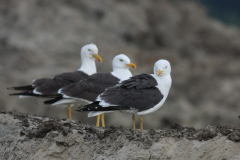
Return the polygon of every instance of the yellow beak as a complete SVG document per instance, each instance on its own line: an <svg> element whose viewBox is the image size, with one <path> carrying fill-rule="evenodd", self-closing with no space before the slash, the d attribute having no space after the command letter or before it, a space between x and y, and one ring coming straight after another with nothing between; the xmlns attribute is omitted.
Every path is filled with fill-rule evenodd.
<svg viewBox="0 0 240 160"><path fill-rule="evenodd" d="M163 72L163 70L162 72L159 68L158 72L158 76Z"/></svg>
<svg viewBox="0 0 240 160"><path fill-rule="evenodd" d="M102 62L102 58L97 54L92 56L99 61L101 64Z"/></svg>
<svg viewBox="0 0 240 160"><path fill-rule="evenodd" d="M129 63L131 64L125 64L129 67L136 68L136 65L133 63Z"/></svg>

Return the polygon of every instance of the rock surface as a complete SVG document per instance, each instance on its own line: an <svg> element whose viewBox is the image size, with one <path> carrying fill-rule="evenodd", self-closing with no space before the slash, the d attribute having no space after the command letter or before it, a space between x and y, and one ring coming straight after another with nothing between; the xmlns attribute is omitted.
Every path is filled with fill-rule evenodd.
<svg viewBox="0 0 240 160"><path fill-rule="evenodd" d="M92 159L99 160L116 159L155 160L164 159L168 160L173 159L225 159L238 160L240 156L239 150L240 146L240 130L231 125L223 126L210 126L206 129L197 129L190 127L174 124L171 129L156 130L150 129L140 133L137 129L136 133L131 129L120 127L116 127L112 126L104 128L91 126L82 124L76 121L53 119L45 117L34 116L30 116L13 111L8 113L2 111L0 114L0 157L10 160L21 159L30 159L41 160L46 159L50 160L65 159L63 160Z"/></svg>

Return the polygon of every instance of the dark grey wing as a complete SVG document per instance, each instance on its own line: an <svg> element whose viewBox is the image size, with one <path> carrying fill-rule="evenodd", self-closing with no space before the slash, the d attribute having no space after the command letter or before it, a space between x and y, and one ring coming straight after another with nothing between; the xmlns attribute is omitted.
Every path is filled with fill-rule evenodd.
<svg viewBox="0 0 240 160"><path fill-rule="evenodd" d="M101 99L105 101L107 103L116 105L122 107L127 107L131 109L137 109L139 112L145 110L149 109L153 107L160 102L163 98L163 96L160 91L156 88L151 88L139 90L134 88L127 89L125 88L118 88L110 87L112 88L108 88L101 96Z"/></svg>
<svg viewBox="0 0 240 160"><path fill-rule="evenodd" d="M85 73L81 71L77 71L73 72L63 73L52 78L48 78L38 79L33 82L33 86L35 87L36 91L42 94L43 95L55 95L59 94L57 93L60 88L64 87L73 83L79 82L81 80L88 77L89 76Z"/></svg>
<svg viewBox="0 0 240 160"><path fill-rule="evenodd" d="M147 74L143 74L139 75L132 77L127 80L123 81L120 86L120 87L125 88L129 88L127 89L132 88L141 89L150 88L154 87L158 85L156 80L151 75Z"/></svg>
<svg viewBox="0 0 240 160"><path fill-rule="evenodd" d="M61 93L66 96L73 98L77 98L86 100L90 101L94 101L97 97L100 94L105 91L106 87L107 88L115 85L121 80L117 78L110 73L96 73L81 81L77 83L64 87L61 89Z"/></svg>
<svg viewBox="0 0 240 160"><path fill-rule="evenodd" d="M114 87L107 88L100 96L101 100L105 102L106 103L112 104L113 106L105 107L101 107L98 105L97 107L93 107L91 104L86 106L87 107L81 110L82 111L100 111L115 110L119 110L136 109L139 111L143 111L149 109L153 107L160 102L163 98L163 96L161 92L155 86L157 85L157 81L150 75L146 74L142 74L142 75L135 76L130 78L130 79L124 81L118 85Z"/></svg>

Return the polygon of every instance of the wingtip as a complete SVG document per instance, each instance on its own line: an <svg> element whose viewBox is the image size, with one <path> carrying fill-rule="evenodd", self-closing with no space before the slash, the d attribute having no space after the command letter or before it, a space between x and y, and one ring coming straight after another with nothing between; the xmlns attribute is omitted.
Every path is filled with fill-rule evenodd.
<svg viewBox="0 0 240 160"><path fill-rule="evenodd" d="M13 90L15 88L11 87L7 87L8 90Z"/></svg>

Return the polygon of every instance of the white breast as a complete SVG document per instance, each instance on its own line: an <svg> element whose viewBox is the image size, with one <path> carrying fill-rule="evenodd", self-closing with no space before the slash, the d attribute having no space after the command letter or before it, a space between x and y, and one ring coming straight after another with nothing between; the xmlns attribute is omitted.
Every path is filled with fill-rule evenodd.
<svg viewBox="0 0 240 160"><path fill-rule="evenodd" d="M130 78L131 76L132 78L132 73L127 69L116 69L112 72L111 73L112 75L120 79L120 83L121 82Z"/></svg>

